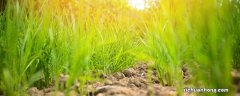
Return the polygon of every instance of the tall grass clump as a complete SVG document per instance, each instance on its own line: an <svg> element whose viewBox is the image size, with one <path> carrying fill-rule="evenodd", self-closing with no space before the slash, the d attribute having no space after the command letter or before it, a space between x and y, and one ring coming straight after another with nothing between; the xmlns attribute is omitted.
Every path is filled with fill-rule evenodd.
<svg viewBox="0 0 240 96"><path fill-rule="evenodd" d="M35 6L36 2L32 1L18 1L8 0L6 10L6 20L5 29L2 30L1 37L4 38L1 42L2 46L1 51L6 55L2 55L1 66L3 66L1 71L1 90L3 90L5 95L24 95L26 90L27 86L37 86L41 88L44 87L49 86L49 84L53 83L53 78L61 71L63 63L67 56L64 52L67 52L62 44L65 43L59 43L60 39L62 39L60 35L56 37L56 35L61 33L54 33L54 31L57 31L59 27L57 27L58 22L53 20L53 16L45 11L46 10L52 11L53 9L46 6L47 5L42 5L40 9L42 12L40 17L40 12L35 10Z"/></svg>
<svg viewBox="0 0 240 96"><path fill-rule="evenodd" d="M168 1L159 1L159 7L150 9L152 12L150 21L146 24L148 32L147 37L145 43L147 50L149 50L148 54L153 57L157 67L160 79L163 84L170 85L176 85L178 89L179 94L182 94L183 85L182 74L181 67L182 69L183 64L189 67L192 72L193 76L192 87L203 88L227 88L230 90L232 90L231 79L230 75L233 62L232 63L232 59L237 61L236 57L232 57L234 52L232 49L234 48L233 43L239 41L234 37L239 33L235 33L239 25L240 24L234 23L235 21L233 16L238 17L236 13L232 13L231 7L235 6L231 1L225 0L219 1L213 0L202 2L204 1L182 0L172 0ZM229 95L233 91L228 92L230 93L203 93L206 95ZM235 50L239 50L235 46Z"/></svg>
<svg viewBox="0 0 240 96"><path fill-rule="evenodd" d="M199 7L193 7L194 5L193 4L191 8L195 11L192 12L192 18L193 30L194 34L195 34L192 46L193 50L193 59L195 59L195 63L199 65L195 71L196 74L197 72L196 79L197 77L195 84L200 87L215 88L227 88L230 90L232 90L231 83L231 77L232 59L232 44L234 40L233 36L234 30L234 26L233 21L231 16L231 12L229 8L231 5L230 1L225 0L221 1L216 1L212 0L214 1L208 1L208 3L204 6L197 8ZM212 95L227 95L231 94L231 91L228 93L223 93L211 94ZM205 22L200 22L193 19L198 15L200 20L201 19ZM201 16L199 13L195 13L197 11L201 11ZM211 95L209 93L205 93L209 95ZM201 2L197 3L201 4ZM210 14L205 14L208 13Z"/></svg>
<svg viewBox="0 0 240 96"><path fill-rule="evenodd" d="M51 86L56 86L56 89L62 90L59 79L60 74L68 74L69 77L66 83L66 87L64 91L67 93L72 89L72 86L77 80L80 84L78 91L85 95L84 85L89 81L94 80L93 75L101 70L106 73L115 72L123 69L132 65L134 58L131 54L134 46L133 42L135 34L127 32L132 28L127 26L133 26L128 20L130 19L125 16L129 13L124 9L127 9L126 2L118 2L113 0L101 1L95 0L91 1L85 0L78 1L72 0L38 0L34 1L30 0L8 0L6 8L6 16L1 16L1 33L0 37L1 41L1 46L0 53L2 57L0 63L2 67L1 68L0 90L2 90L5 95L26 95L26 90L30 87L35 86L39 88L45 88ZM93 73L95 69L100 70Z"/></svg>
<svg viewBox="0 0 240 96"><path fill-rule="evenodd" d="M233 52L234 68L235 68L239 70L240 66L239 63L240 65L240 37L239 39L240 33L238 31L240 27L239 28L240 24L239 20L240 18L239 19L240 14L239 10L240 6L240 2L238 1L232 1L231 3L230 10L232 10L231 15L233 21L233 25L235 25L234 28L233 34L235 39L235 42L233 44L234 47L233 48L234 54Z"/></svg>
<svg viewBox="0 0 240 96"><path fill-rule="evenodd" d="M182 78L182 74L181 67L184 60L188 54L187 51L189 44L188 46L189 40L188 42L189 37L187 34L188 29L187 27L187 23L183 20L185 15L186 7L185 8L186 3L181 1L164 1L160 2L160 1L156 4L159 4L158 7L150 9L151 14L150 12L151 17L152 17L147 25L147 31L148 31L146 39L144 42L148 51L148 54L152 57L156 64L156 67L158 71L159 78L162 84L169 86L177 85L178 86L179 94L182 94L183 83Z"/></svg>
<svg viewBox="0 0 240 96"><path fill-rule="evenodd" d="M4 39L2 34L4 33L5 23L5 16L4 15L0 15L0 54L1 58L0 56L1 60L0 58L0 63L2 67L1 66L0 70L3 70L4 66L2 61L3 61L4 54L5 54L3 50L4 45L3 42L4 44L3 39ZM0 93L2 93L2 91L0 88ZM0 82L2 80L0 77ZM1 74L0 74L1 77L3 75ZM1 83L0 85L1 87Z"/></svg>
<svg viewBox="0 0 240 96"><path fill-rule="evenodd" d="M107 43L106 41L104 45L99 45L99 47L95 49L94 53L93 53L91 61L92 61L92 66L94 66L94 69L102 71L106 73L111 73L119 71L124 69L128 67L133 65L134 57L131 53L131 50L134 45L130 42L132 41L125 41L129 39L124 39L126 40L109 42ZM133 45L130 45L131 44Z"/></svg>
<svg viewBox="0 0 240 96"><path fill-rule="evenodd" d="M91 7L89 8L93 8L96 10L91 10L89 11L97 17L90 22L93 22L94 26L95 33L94 40L93 42L95 46L92 51L93 51L91 57L91 65L93 69L99 71L97 72L111 73L119 71L133 65L134 57L132 54L133 49L137 47L136 41L134 38L135 34L130 32L132 29L131 27L135 25L130 21L131 17L128 17L129 14L127 5L125 1L109 0L105 0L107 1L95 1L95 3L99 5L97 6Z"/></svg>
<svg viewBox="0 0 240 96"><path fill-rule="evenodd" d="M2 55L1 68L1 90L3 90L4 94L12 96L15 95L24 95L28 87L35 86L42 88L47 87L55 83L54 81L58 80L60 73L65 73L70 74L69 84L73 83L73 79L77 79L85 70L87 70L86 66L88 62L87 58L89 53L86 49L88 49L89 39L91 35L87 36L79 32L80 27L75 25L77 24L82 25L82 23L74 20L74 18L69 18L73 14L67 15L61 15L63 11L59 9L58 2L60 1L41 1L37 2L28 0L26 1L21 1L8 0L7 4L6 17L6 24L5 29L1 30L1 49L1 53L6 55ZM83 69L76 70L81 67ZM70 72L65 70L70 69ZM55 3L56 5L50 5Z"/></svg>

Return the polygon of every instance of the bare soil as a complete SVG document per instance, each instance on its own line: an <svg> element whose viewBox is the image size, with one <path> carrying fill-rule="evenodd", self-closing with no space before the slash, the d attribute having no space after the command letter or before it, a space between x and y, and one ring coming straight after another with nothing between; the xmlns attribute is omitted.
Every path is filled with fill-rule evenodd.
<svg viewBox="0 0 240 96"><path fill-rule="evenodd" d="M157 77L157 72L155 68L149 68L146 63L139 63L141 64L136 64L137 66L123 70L124 71L108 75L104 74L100 75L100 78L104 80L102 81L96 82L89 84L88 83L85 87L86 92L87 90L87 96L175 96L177 95L176 88L172 86L163 86L160 82ZM50 96L54 95L59 96L64 96L67 94L63 94L65 93L59 91L55 91L51 88L47 88L42 90L39 90L35 87L28 89L28 94L31 96ZM183 73L184 77L183 77L185 81L190 78L188 77L189 73L188 73L186 68L183 68ZM71 91L68 95L71 96L80 96L80 94L75 91ZM68 76L66 75L62 75L60 79L60 81L66 81ZM189 93L184 93L184 96L191 96L191 94ZM74 86L79 86L77 82Z"/></svg>
<svg viewBox="0 0 240 96"><path fill-rule="evenodd" d="M141 64L132 68L127 69L121 72L118 72L111 75L106 75L104 74L100 77L106 80L104 81L106 82L102 83L99 82L92 85L87 85L89 86L95 90L94 92L90 93L90 95L95 96L151 96L175 96L176 94L176 88L172 87L163 87L163 85L161 85L159 79L158 81L156 69L153 68L151 71L149 70L147 64Z"/></svg>
<svg viewBox="0 0 240 96"><path fill-rule="evenodd" d="M167 86L163 84L161 84L157 77L157 70L154 68L149 68L148 64L141 62L134 67L123 70L123 71L108 75L106 74L102 74L98 77L102 79L99 81L88 83L90 84L85 85L84 90L87 91L86 96L177 96L176 88L173 86ZM47 88L40 90L35 87L33 87L27 90L27 91L30 96L82 96L76 91L70 91L69 94L64 94L64 92L58 91L56 91L52 88ZM232 73L233 84L237 90L235 96L240 96L240 72L236 70L233 70ZM183 78L185 83L191 80L191 75L186 66L183 66L182 69L183 74ZM65 84L68 78L68 75L61 75L60 78L60 83ZM185 93L182 95L187 96L194 96L194 94L192 93ZM79 83L77 81L73 86L73 88L75 88L79 87Z"/></svg>

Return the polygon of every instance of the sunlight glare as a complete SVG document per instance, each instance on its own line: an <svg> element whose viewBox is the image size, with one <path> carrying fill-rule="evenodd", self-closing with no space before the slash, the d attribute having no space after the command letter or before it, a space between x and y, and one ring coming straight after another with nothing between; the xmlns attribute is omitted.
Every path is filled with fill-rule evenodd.
<svg viewBox="0 0 240 96"><path fill-rule="evenodd" d="M149 5L147 5L147 0L130 0L128 1L130 6L137 9L142 10L146 8L149 8Z"/></svg>

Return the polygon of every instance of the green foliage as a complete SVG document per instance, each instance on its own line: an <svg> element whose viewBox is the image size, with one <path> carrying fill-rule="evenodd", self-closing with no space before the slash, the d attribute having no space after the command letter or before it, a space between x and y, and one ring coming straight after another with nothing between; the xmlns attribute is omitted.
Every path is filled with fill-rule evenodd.
<svg viewBox="0 0 240 96"><path fill-rule="evenodd" d="M114 31L119 31L123 28L117 28L107 29L108 23L112 23L115 17L107 18L105 24L100 24L103 22L95 22L101 19L100 17L107 15L96 12L100 16L95 18L89 18L94 14L90 12L95 12L93 7L89 6L82 6L83 2L76 3L81 8L76 10L82 14L72 13L68 14L69 11L73 12L72 9L65 7L61 10L61 6L68 6L63 4L59 1L39 1L37 2L29 0L25 1L20 1L8 0L8 3L6 12L6 16L1 15L0 22L0 48L1 56L0 61L1 66L0 83L0 90L4 92L4 94L8 96L25 95L28 87L35 86L39 88L44 88L53 85L57 87L59 77L61 73L69 74L69 78L67 82L67 88L66 93L70 90L75 81L78 80L81 84L79 91L84 95L84 84L91 79L92 70L99 68L101 71L103 67L105 72L114 72L126 68L132 64L133 56L129 56L130 50L132 45L129 41L119 42L121 38L116 38L115 41L119 41L115 44L106 44L107 41L103 41L103 46L96 46L99 40L105 39L109 40L108 37L112 37L115 35ZM103 29L103 25L106 33L104 38L93 38L99 30ZM89 7L89 10L83 11L79 9L86 8ZM36 9L36 3L38 5L40 9ZM101 48L109 48L102 51ZM110 59L112 55L115 59ZM95 56L100 58L91 58ZM84 4L88 3L84 0ZM104 2L102 3L104 4L110 1ZM114 9L118 9L121 7L117 7ZM110 68L108 64L112 64ZM119 22L116 26L122 21L116 21ZM100 62L104 65L99 65ZM106 59L102 59L106 57L109 57ZM101 7L100 5L95 7ZM105 54L105 57L101 54ZM95 67L96 66L102 66L100 67Z"/></svg>
<svg viewBox="0 0 240 96"><path fill-rule="evenodd" d="M231 77L230 75L232 67L233 61L238 62L239 48L238 49L239 35L239 25L238 21L239 16L239 12L236 12L238 9L235 4L239 4L239 2L223 0L221 1L210 0L205 2L204 5L200 6L203 2L201 1L183 0L171 1L162 1L159 8L152 8L152 15L150 12L151 19L149 24L147 28L148 32L145 34L148 34L146 40L143 40L146 46L146 50L149 50L148 54L154 58L161 82L168 85L177 85L180 95L183 88L182 75L181 68L183 63L189 66L192 71L193 77L192 84L197 88L201 87L208 88L227 88L232 90ZM205 95L227 95L232 94L233 91L227 93L220 93L216 94L208 93L202 93ZM235 12L231 13L233 9Z"/></svg>
<svg viewBox="0 0 240 96"><path fill-rule="evenodd" d="M92 55L91 61L91 65L95 68L93 69L102 70L104 72L110 73L119 71L124 69L128 67L133 65L134 62L133 61L134 57L130 53L130 51L133 46L128 44L130 43L131 45L131 41L127 41L124 40L120 41L114 42L106 44L105 44L96 48L96 49Z"/></svg>
<svg viewBox="0 0 240 96"><path fill-rule="evenodd" d="M240 6L240 2L236 1L233 1L231 2L232 6L230 6L230 7L232 11L232 12L231 14L234 26L234 35L233 33L235 40L235 42L233 44L234 48L233 46L233 56L234 64L234 68L237 68L239 71L240 65L240 34L238 30L240 30L240 24L239 19L240 21L240 15L239 17L240 13L239 10Z"/></svg>
<svg viewBox="0 0 240 96"><path fill-rule="evenodd" d="M67 93L77 79L80 83L79 91L84 94L84 85L89 81L94 80L94 74L117 72L133 65L135 61L139 61L143 60L153 61L158 72L158 76L162 84L170 86L177 86L179 95L182 95L183 84L182 75L182 68L183 64L187 65L193 76L192 81L190 85L197 88L201 87L210 88L228 88L232 91L231 76L232 67L240 69L240 38L240 28L239 9L240 5L239 1L230 0L211 0L207 1L185 0L156 0L149 1L153 7L143 10L136 10L127 6L127 1L111 0L82 0L78 1L72 0L8 0L5 12L0 18L0 92L3 91L6 96L26 95L26 89L34 85L41 89L52 85L56 85L56 89L62 89L58 87L60 73L69 74L66 91ZM216 94L208 93L199 93L199 95L232 95L233 91L225 94L221 93Z"/></svg>

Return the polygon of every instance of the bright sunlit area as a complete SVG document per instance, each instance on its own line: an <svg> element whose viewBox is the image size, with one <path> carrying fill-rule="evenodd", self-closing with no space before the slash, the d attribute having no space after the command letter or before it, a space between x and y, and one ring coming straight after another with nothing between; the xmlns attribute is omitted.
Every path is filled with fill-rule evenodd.
<svg viewBox="0 0 240 96"><path fill-rule="evenodd" d="M143 10L147 8L151 8L150 7L147 1L149 0L129 0L128 2L130 6L139 10Z"/></svg>

